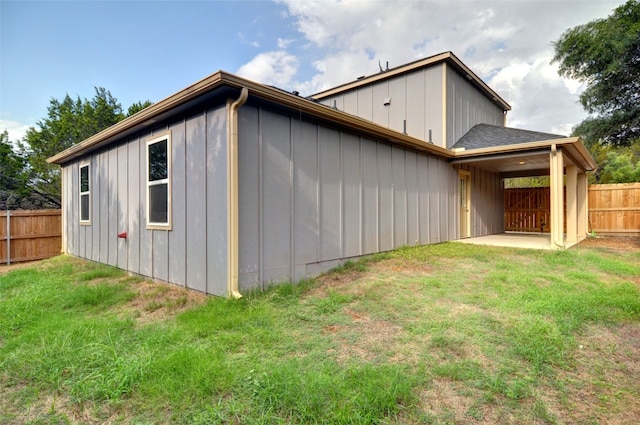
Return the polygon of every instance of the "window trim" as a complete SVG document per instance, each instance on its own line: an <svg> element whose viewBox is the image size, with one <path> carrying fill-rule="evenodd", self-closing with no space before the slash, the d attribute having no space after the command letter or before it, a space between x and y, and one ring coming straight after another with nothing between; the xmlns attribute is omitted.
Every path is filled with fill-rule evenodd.
<svg viewBox="0 0 640 425"><path fill-rule="evenodd" d="M91 225L92 212L91 189L91 185L92 181L91 176L91 162L83 162L79 164L78 173L78 215L79 221L81 225ZM83 221L82 216L82 197L87 195L89 199L88 206L88 219ZM82 192L82 169L86 167L87 168L88 186L88 191Z"/></svg>
<svg viewBox="0 0 640 425"><path fill-rule="evenodd" d="M145 144L146 150L146 156L145 160L146 164L146 174L145 178L146 182L146 228L153 230L172 230L172 187L171 183L172 177L171 135L171 131L169 130L151 136L147 139ZM149 181L149 168L150 164L149 151L150 146L157 143L167 141L167 178L154 181ZM167 184L167 222L150 222L150 187L162 184Z"/></svg>

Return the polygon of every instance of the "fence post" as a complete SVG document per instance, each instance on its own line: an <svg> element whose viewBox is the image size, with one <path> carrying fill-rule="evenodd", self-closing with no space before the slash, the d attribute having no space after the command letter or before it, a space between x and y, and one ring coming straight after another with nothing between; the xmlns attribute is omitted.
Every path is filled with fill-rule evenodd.
<svg viewBox="0 0 640 425"><path fill-rule="evenodd" d="M10 243L11 238L10 237L10 210L6 209L6 243L7 257L6 261L7 265L11 264Z"/></svg>

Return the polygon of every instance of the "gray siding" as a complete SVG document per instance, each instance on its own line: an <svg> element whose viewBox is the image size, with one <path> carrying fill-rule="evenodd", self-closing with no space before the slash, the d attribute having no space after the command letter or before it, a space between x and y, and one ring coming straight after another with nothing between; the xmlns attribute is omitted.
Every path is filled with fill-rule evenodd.
<svg viewBox="0 0 640 425"><path fill-rule="evenodd" d="M128 230L130 229L138 229L144 222L144 218L140 214L140 200L144 198L144 192L141 192L140 183L141 175L137 168L141 168L144 161L144 156L140 157L140 149L138 139L126 144L128 159L128 182L127 205L129 206L126 210L126 227L122 230L127 230L128 234L125 244L127 248L127 255L128 259L127 266L127 270L136 273L140 273L140 232Z"/></svg>
<svg viewBox="0 0 640 425"><path fill-rule="evenodd" d="M442 101L443 87L442 64L424 69L416 70L415 72L395 77L330 97L322 99L322 103L331 107L335 105L337 109L354 115L400 132L404 131L405 119L407 134L420 139L428 141L430 129L432 133L432 143L442 145L443 133L442 129L443 109ZM391 103L385 107L384 100L391 97Z"/></svg>
<svg viewBox="0 0 640 425"><path fill-rule="evenodd" d="M447 68L447 148L451 148L460 138L476 124L482 123L500 126L504 126L504 112L502 108L485 96L476 88L463 76L450 67Z"/></svg>
<svg viewBox="0 0 640 425"><path fill-rule="evenodd" d="M499 174L471 166L464 165L459 168L471 172L471 236L476 237L500 233L504 232L504 187L503 180Z"/></svg>
<svg viewBox="0 0 640 425"><path fill-rule="evenodd" d="M216 295L226 295L226 107L212 109L113 145L107 149L65 165L62 172L65 193L66 249L69 254L113 265L135 273ZM172 147L172 231L146 229L146 138L167 129L171 129ZM78 215L78 166L86 161L91 163L91 225L80 227ZM127 232L126 239L116 237L120 232Z"/></svg>
<svg viewBox="0 0 640 425"><path fill-rule="evenodd" d="M206 155L207 161L206 202L207 225L206 229L207 241L206 257L207 277L207 293L218 295L226 295L227 291L227 164L227 120L225 107L207 112L206 118Z"/></svg>
<svg viewBox="0 0 640 425"><path fill-rule="evenodd" d="M253 105L248 103L239 110L239 274L241 290L262 287L272 282L295 281L337 265L346 259L409 245L445 242L458 238L457 170L442 159L395 146ZM66 165L62 172L65 193L66 247L70 254L116 265L129 271L215 295L226 295L227 257L227 126L226 109L221 107L207 110L113 145L109 148ZM146 138L168 129L172 132L172 231L146 229ZM502 231L502 182L498 174L470 168L472 174L473 236ZM78 219L78 168L84 162L91 162L92 222L87 226L80 226ZM127 239L117 239L117 233L128 232Z"/></svg>
<svg viewBox="0 0 640 425"><path fill-rule="evenodd" d="M441 64L391 78L323 99L322 103L373 122L400 132L404 132L406 119L406 134L429 142L429 132L431 129L431 141L435 144L449 148L475 124L482 123L502 126L504 123L503 110L451 67ZM446 66L446 128L443 128L443 90L443 69ZM391 98L391 103L385 107L384 102L386 98Z"/></svg>
<svg viewBox="0 0 640 425"><path fill-rule="evenodd" d="M267 109L246 105L240 109L239 143L240 227L240 282L242 291L264 283L297 280L335 266L345 259L408 245L442 242L457 238L457 171L444 160L396 147L318 124L279 114Z"/></svg>

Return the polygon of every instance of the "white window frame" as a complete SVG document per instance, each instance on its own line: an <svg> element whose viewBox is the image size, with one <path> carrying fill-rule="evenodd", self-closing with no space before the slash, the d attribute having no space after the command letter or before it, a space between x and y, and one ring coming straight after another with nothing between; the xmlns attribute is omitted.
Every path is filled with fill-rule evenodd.
<svg viewBox="0 0 640 425"><path fill-rule="evenodd" d="M171 151L171 132L167 131L153 136L146 141L146 219L147 229L164 230L171 230L172 224L172 209L171 170L172 166ZM167 143L167 177L164 179L149 181L149 173L150 161L149 152L150 146L164 141ZM163 184L167 185L167 222L151 222L150 197L150 187Z"/></svg>
<svg viewBox="0 0 640 425"><path fill-rule="evenodd" d="M78 200L79 204L78 205L79 221L81 225L90 225L91 223L92 208L91 193L91 185L92 181L91 176L91 164L88 162L84 163L80 163L78 170L79 171L78 176ZM89 200L88 203L88 219L83 220L82 215L82 196L87 196ZM83 192L82 189L82 169L86 167L87 168L88 186L88 190Z"/></svg>

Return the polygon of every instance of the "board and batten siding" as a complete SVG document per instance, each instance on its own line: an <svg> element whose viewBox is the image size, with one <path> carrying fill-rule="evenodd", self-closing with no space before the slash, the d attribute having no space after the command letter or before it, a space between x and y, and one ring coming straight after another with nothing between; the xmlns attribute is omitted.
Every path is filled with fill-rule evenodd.
<svg viewBox="0 0 640 425"><path fill-rule="evenodd" d="M481 123L504 126L504 112L502 108L487 97L467 79L450 66L439 64L426 68L418 69L411 72L360 87L322 99L321 103L373 122L377 124L409 135L425 141L429 141L439 146L450 148L474 125ZM391 103L385 105L387 98Z"/></svg>
<svg viewBox="0 0 640 425"><path fill-rule="evenodd" d="M504 181L500 174L465 164L458 168L471 172L471 237L477 237L500 233L504 233Z"/></svg>
<svg viewBox="0 0 640 425"><path fill-rule="evenodd" d="M273 283L298 280L330 269L348 259L409 245L438 243L457 239L459 234L458 187L458 170L444 159L403 148L249 102L239 109L239 275L241 292ZM227 116L225 107L212 108L121 142L65 165L62 172L65 196L65 231L66 253L113 265L138 274L215 295L227 296ZM146 139L167 130L171 131L172 165L171 172L172 226L171 231L146 229ZM502 232L502 213L495 211L502 193L500 175L468 167L472 174L473 236ZM91 165L91 224L79 225L78 167L85 162ZM117 238L120 232L127 232L127 239Z"/></svg>
<svg viewBox="0 0 640 425"><path fill-rule="evenodd" d="M447 111L446 147L450 148L466 133L475 125L481 123L499 126L504 126L504 111L501 107L479 91L468 79L449 66L446 71L447 97L446 105Z"/></svg>
<svg viewBox="0 0 640 425"><path fill-rule="evenodd" d="M216 295L226 295L227 287L227 206L226 182L227 176L227 140L226 107L210 109L114 145L64 165L62 169L63 188L65 193L65 225L66 253L119 267L134 273ZM146 229L146 139L167 130L171 130L171 179L172 227L171 231ZM78 181L79 165L90 163L91 183L91 224L80 226ZM127 239L116 237L122 232L127 232Z"/></svg>
<svg viewBox="0 0 640 425"><path fill-rule="evenodd" d="M379 125L401 132L405 130L405 119L407 134L422 140L429 141L429 130L431 130L431 141L437 145L442 145L443 133L443 89L442 64L417 70L322 99L321 103L337 109L373 122ZM388 105L384 105L386 98L391 98Z"/></svg>
<svg viewBox="0 0 640 425"><path fill-rule="evenodd" d="M329 269L348 259L409 245L438 243L458 239L457 171L444 160L412 151L253 105L244 105L239 112L239 246L240 290L266 286L271 282L296 281Z"/></svg>

